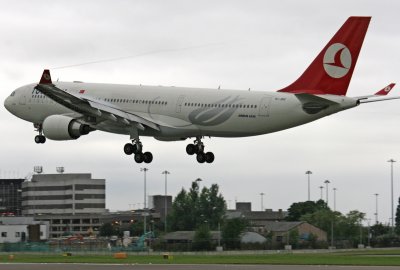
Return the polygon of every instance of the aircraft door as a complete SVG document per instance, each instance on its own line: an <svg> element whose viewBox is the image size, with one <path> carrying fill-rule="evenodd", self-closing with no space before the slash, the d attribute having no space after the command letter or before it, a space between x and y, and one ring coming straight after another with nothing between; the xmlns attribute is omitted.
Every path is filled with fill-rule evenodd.
<svg viewBox="0 0 400 270"><path fill-rule="evenodd" d="M271 97L267 96L265 96L261 99L259 107L259 116L265 117L269 117L270 109Z"/></svg>
<svg viewBox="0 0 400 270"><path fill-rule="evenodd" d="M185 95L180 95L177 101L176 111L177 113L181 113L182 109L182 105L185 98Z"/></svg>

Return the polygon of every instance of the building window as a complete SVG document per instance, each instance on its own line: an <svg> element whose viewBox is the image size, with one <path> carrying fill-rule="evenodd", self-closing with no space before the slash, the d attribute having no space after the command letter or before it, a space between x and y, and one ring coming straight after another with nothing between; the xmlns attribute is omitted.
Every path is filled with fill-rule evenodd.
<svg viewBox="0 0 400 270"><path fill-rule="evenodd" d="M21 234L19 233L21 232L15 232L15 237L18 238L19 238Z"/></svg>
<svg viewBox="0 0 400 270"><path fill-rule="evenodd" d="M1 237L7 237L7 232L1 232Z"/></svg>

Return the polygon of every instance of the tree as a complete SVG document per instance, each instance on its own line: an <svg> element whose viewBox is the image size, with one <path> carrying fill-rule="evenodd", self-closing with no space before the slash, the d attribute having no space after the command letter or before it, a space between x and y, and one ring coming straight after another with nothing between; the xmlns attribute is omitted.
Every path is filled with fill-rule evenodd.
<svg viewBox="0 0 400 270"><path fill-rule="evenodd" d="M242 218L234 218L226 221L222 229L222 238L223 242L228 249L236 249L240 248L241 241L240 236L245 230L248 225L248 221Z"/></svg>
<svg viewBox="0 0 400 270"><path fill-rule="evenodd" d="M203 223L205 224L200 225L198 229L196 230L193 241L193 249L198 250L210 250L211 248L211 233L209 227L207 223Z"/></svg>
<svg viewBox="0 0 400 270"><path fill-rule="evenodd" d="M307 214L311 214L317 211L325 209L329 209L326 203L322 200L319 200L315 202L314 201L310 201L294 203L290 206L288 210L288 214L286 218L287 221L300 221L302 216Z"/></svg>
<svg viewBox="0 0 400 270"><path fill-rule="evenodd" d="M143 234L143 230L144 226L143 221L135 221L129 225L128 229L130 232L130 236L141 236Z"/></svg>
<svg viewBox="0 0 400 270"><path fill-rule="evenodd" d="M333 212L329 209L321 209L314 212L305 214L306 215L301 216L301 221L305 221L327 232L331 231L330 230L332 219ZM338 219L337 217L336 220Z"/></svg>
<svg viewBox="0 0 400 270"><path fill-rule="evenodd" d="M337 211L332 211L329 209L323 209L315 212L304 215L301 218L302 221L305 221L323 230L328 233L328 238L330 241L331 233L331 227L333 221L334 237L335 240L350 240L351 243L358 243L360 236L360 229L361 223L365 216L365 213L360 212L356 210L350 211L348 214L344 215Z"/></svg>
<svg viewBox="0 0 400 270"><path fill-rule="evenodd" d="M217 184L213 184L210 188L205 187L204 186L200 193L199 187L196 181L194 181L188 193L183 187L176 197L172 205L172 210L168 218L168 223L171 230L194 230L206 222L207 222L210 229L217 229L218 223L222 223L226 209L226 204L224 198L219 192L219 188Z"/></svg>
<svg viewBox="0 0 400 270"><path fill-rule="evenodd" d="M299 233L297 229L292 229L291 231L290 229L288 236L289 236L288 240L288 244L292 245L293 248L297 248L299 240Z"/></svg>
<svg viewBox="0 0 400 270"><path fill-rule="evenodd" d="M100 236L108 236L108 237L113 235L117 235L118 233L118 232L111 223L103 223L99 229L99 232Z"/></svg>
<svg viewBox="0 0 400 270"><path fill-rule="evenodd" d="M375 238L379 236L385 235L390 233L390 227L382 224L383 223L378 223L370 227L370 231L373 238Z"/></svg>
<svg viewBox="0 0 400 270"><path fill-rule="evenodd" d="M396 234L400 234L400 196L398 200L398 205L396 210L395 225L395 230Z"/></svg>

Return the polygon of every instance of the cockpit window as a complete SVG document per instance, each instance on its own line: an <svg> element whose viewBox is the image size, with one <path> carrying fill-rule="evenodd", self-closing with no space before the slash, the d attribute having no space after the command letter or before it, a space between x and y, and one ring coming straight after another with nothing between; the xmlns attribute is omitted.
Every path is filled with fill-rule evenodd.
<svg viewBox="0 0 400 270"><path fill-rule="evenodd" d="M13 91L10 96L14 96L15 95L15 91Z"/></svg>

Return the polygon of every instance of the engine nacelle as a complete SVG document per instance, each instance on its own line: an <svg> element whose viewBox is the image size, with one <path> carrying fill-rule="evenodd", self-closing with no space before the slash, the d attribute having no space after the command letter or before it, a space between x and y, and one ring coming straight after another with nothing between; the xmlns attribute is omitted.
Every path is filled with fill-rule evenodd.
<svg viewBox="0 0 400 270"><path fill-rule="evenodd" d="M75 119L67 116L61 115L51 115L45 119L42 125L43 131L46 138L53 140L73 140L77 139L82 135L86 135L90 132L94 130L89 125L83 124L79 122Z"/></svg>

